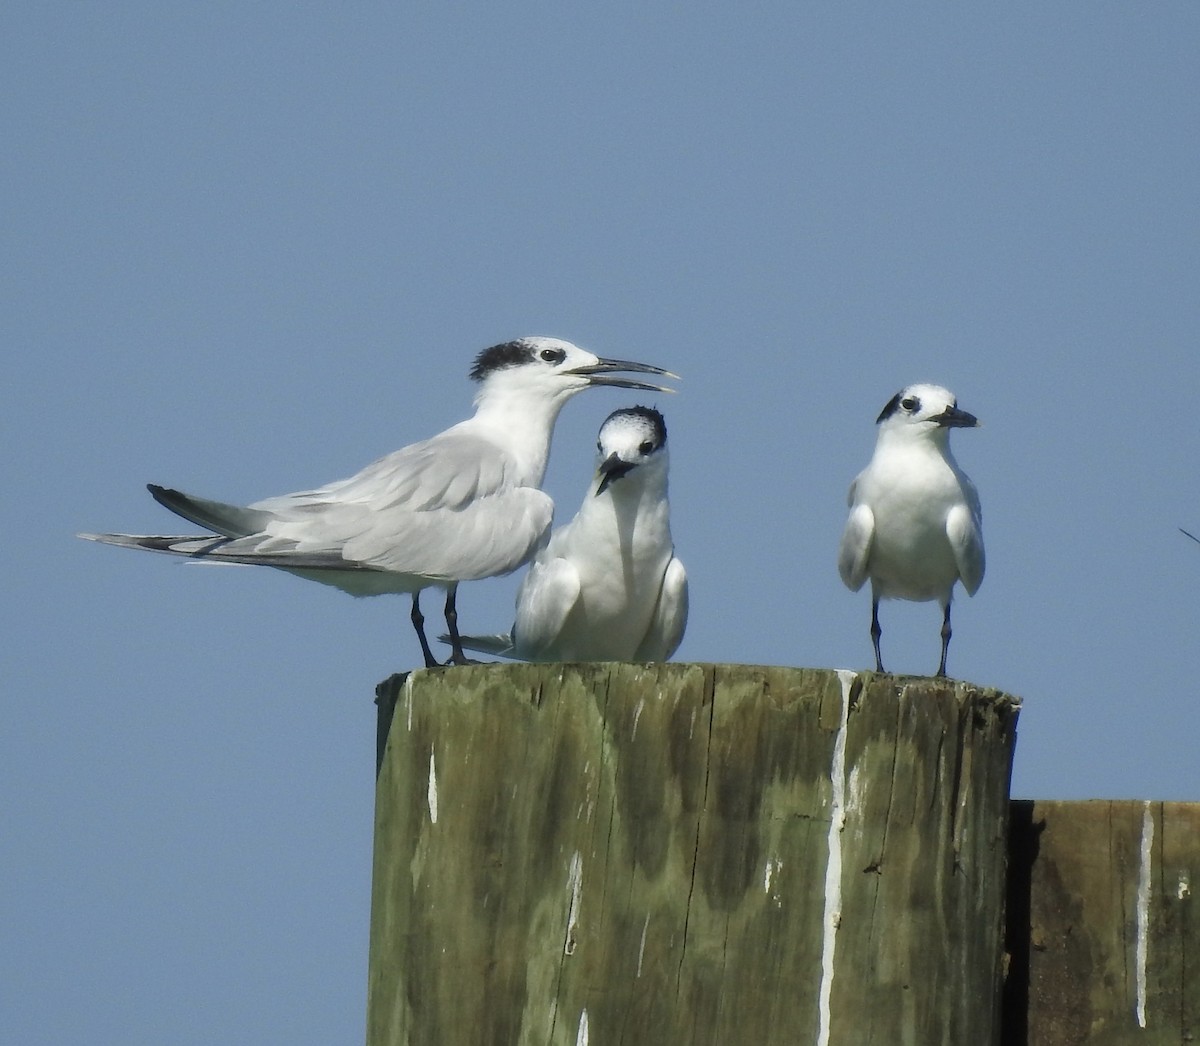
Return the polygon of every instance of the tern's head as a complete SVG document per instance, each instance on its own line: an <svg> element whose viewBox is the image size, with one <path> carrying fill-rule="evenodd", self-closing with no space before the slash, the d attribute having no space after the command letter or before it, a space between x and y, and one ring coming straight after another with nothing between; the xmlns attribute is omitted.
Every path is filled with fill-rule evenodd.
<svg viewBox="0 0 1200 1046"><path fill-rule="evenodd" d="M597 472L599 480L595 493L599 495L635 470L641 475L665 475L668 460L666 427L662 416L656 409L640 406L615 410L602 424L597 440L598 462Z"/></svg>
<svg viewBox="0 0 1200 1046"><path fill-rule="evenodd" d="M673 378L678 376L659 367L628 361L601 358L564 340L545 337L527 337L490 347L479 354L469 376L481 385L480 396L495 393L534 398L561 405L568 398L590 387L605 386L664 392L675 390L618 375L629 372L659 375Z"/></svg>
<svg viewBox="0 0 1200 1046"><path fill-rule="evenodd" d="M944 442L951 427L974 427L979 424L975 416L958 408L955 396L944 387L928 384L912 384L897 392L883 409L877 420L882 432L910 438L935 439Z"/></svg>

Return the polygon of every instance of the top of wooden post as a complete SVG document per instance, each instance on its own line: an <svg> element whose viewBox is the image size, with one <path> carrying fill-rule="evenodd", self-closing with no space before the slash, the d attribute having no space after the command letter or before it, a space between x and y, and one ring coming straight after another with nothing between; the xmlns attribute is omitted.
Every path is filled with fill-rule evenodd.
<svg viewBox="0 0 1200 1046"><path fill-rule="evenodd" d="M422 1043L630 1041L691 1044L899 1042L988 1044L997 1035L1008 786L1018 701L996 691L953 680L773 667L671 664L490 665L416 672L383 688L380 705L395 709L378 784L368 1020L371 1044Z"/></svg>

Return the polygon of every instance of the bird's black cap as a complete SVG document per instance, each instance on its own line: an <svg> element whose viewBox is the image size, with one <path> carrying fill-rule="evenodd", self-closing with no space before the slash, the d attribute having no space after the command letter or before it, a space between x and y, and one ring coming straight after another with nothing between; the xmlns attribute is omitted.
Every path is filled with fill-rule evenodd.
<svg viewBox="0 0 1200 1046"><path fill-rule="evenodd" d="M661 413L653 408L638 405L632 407L619 409L613 412L607 420L624 416L644 419L649 421L654 432L656 443L661 446L666 443L667 433L664 419Z"/></svg>
<svg viewBox="0 0 1200 1046"><path fill-rule="evenodd" d="M478 354L469 375L472 381L481 382L490 374L498 370L527 363L532 358L533 346L523 338L495 345L485 349Z"/></svg>

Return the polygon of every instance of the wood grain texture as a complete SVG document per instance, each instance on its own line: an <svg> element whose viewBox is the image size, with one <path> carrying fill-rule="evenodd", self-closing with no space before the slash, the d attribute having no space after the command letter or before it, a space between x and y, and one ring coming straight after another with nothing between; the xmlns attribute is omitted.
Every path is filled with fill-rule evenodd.
<svg viewBox="0 0 1200 1046"><path fill-rule="evenodd" d="M1009 777L1017 704L1005 695L946 680L751 666L746 665L482 665L398 677L381 689L381 709L395 701L378 781L368 1011L369 1046L494 1044L721 1044L981 1044L998 1042L998 1010Z"/></svg>
<svg viewBox="0 0 1200 1046"><path fill-rule="evenodd" d="M1006 993L1004 1042L1013 1046L1073 1046L1080 1043L1108 1046L1179 1044L1200 1041L1200 925L1194 895L1200 882L1200 804L1132 801L1025 802L1013 803L1010 963Z"/></svg>

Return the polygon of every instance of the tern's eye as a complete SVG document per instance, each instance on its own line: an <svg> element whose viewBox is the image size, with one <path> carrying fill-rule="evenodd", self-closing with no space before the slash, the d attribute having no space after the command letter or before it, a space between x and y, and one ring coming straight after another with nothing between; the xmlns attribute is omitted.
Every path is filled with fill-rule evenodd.
<svg viewBox="0 0 1200 1046"><path fill-rule="evenodd" d="M649 440L645 440L639 446L639 451L643 454L649 454L654 448L654 443Z"/></svg>
<svg viewBox="0 0 1200 1046"><path fill-rule="evenodd" d="M557 349L547 348L540 351L540 357L543 361L553 364L561 363L565 357L566 353L563 349Z"/></svg>
<svg viewBox="0 0 1200 1046"><path fill-rule="evenodd" d="M917 398L909 396L901 400L900 405L906 411L911 413L917 411L920 405L920 401Z"/></svg>

